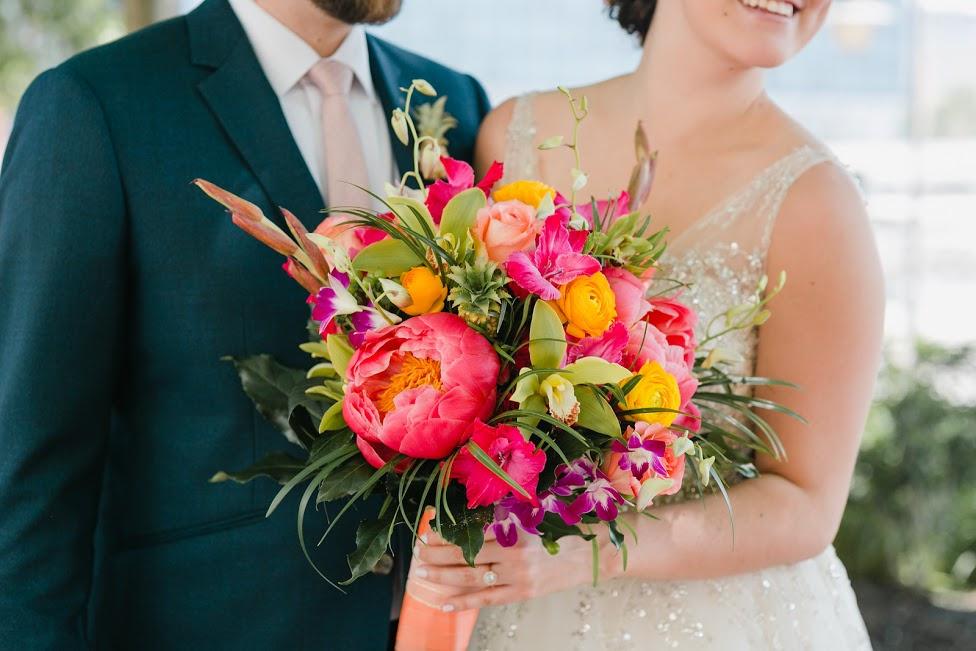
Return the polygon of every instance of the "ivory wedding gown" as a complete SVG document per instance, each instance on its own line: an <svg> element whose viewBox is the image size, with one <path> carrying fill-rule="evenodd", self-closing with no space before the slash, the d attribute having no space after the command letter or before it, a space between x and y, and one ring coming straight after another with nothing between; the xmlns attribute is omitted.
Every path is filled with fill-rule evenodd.
<svg viewBox="0 0 976 651"><path fill-rule="evenodd" d="M747 574L710 580L661 582L621 579L565 591L525 602L482 610L469 648L473 651L548 650L569 651L684 648L728 651L778 649L846 650L871 648L848 576L831 547L815 558L787 566L773 567ZM752 294L762 273L773 225L788 189L803 172L820 163L838 164L828 152L803 146L762 171L747 185L719 205L671 243L662 261L663 275L690 284L683 295L698 311L700 325ZM508 133L505 178L537 178L535 128L530 95L518 99ZM721 341L722 349L733 351L741 361L740 373L751 374L755 355L755 332L737 332ZM640 545L634 544L630 554L641 554Z"/></svg>

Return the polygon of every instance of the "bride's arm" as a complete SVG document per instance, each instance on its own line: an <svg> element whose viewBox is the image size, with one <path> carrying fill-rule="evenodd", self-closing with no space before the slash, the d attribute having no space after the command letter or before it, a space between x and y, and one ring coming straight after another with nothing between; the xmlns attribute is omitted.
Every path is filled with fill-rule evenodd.
<svg viewBox="0 0 976 651"><path fill-rule="evenodd" d="M777 223L767 263L771 277L786 268L789 278L786 289L772 302L773 318L761 328L756 374L795 381L802 389L763 390L758 395L784 403L808 418L808 425L775 414L769 417L790 457L782 462L762 455L756 460L762 476L730 488L735 521L735 546L723 499L719 495L655 509L656 521L632 513L640 542L632 545L626 576L655 580L711 578L809 559L826 548L836 533L845 504L855 459L879 364L883 309L883 284L878 258L860 196L847 176L831 165L822 165L808 172L791 190ZM464 609L494 603L517 601L577 585L589 579L589 546L568 540L561 555L551 557L536 543L505 549L490 541L478 561L491 564L499 579L498 586L452 598L449 608ZM459 556L452 547L433 544L419 547L417 569L437 583L475 586L484 570L457 567ZM624 574L618 553L604 543L602 576Z"/></svg>
<svg viewBox="0 0 976 651"><path fill-rule="evenodd" d="M761 477L738 485L730 491L735 521L735 548L731 547L731 530L721 497L710 496L704 504L693 501L656 510L660 523L643 518L640 527L655 553L643 553L642 545L636 547L628 573L656 579L716 577L803 560L822 552L835 537L845 505L855 460L879 365L884 299L880 265L860 196L844 173L832 165L822 165L803 176L792 189L777 223L766 266L772 278L782 269L789 271L786 288L772 303L773 316L760 330L756 375L791 380L801 389L764 388L756 394L787 405L808 419L808 426L776 413L767 417L783 441L789 459L778 461L762 454L756 459Z"/></svg>

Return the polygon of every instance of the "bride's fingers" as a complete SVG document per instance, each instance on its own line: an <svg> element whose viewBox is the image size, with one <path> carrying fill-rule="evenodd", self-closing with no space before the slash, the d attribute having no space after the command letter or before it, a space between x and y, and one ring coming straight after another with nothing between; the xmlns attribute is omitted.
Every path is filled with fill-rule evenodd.
<svg viewBox="0 0 976 651"><path fill-rule="evenodd" d="M495 567L487 565L478 565L474 567L466 566L450 566L418 565L415 571L415 576L428 582L437 584L478 589L485 588L493 585L498 586L505 584L504 579Z"/></svg>
<svg viewBox="0 0 976 651"><path fill-rule="evenodd" d="M444 612L461 611L511 603L524 600L526 596L521 589L514 586L499 586L466 593L450 597L444 599L440 607Z"/></svg>

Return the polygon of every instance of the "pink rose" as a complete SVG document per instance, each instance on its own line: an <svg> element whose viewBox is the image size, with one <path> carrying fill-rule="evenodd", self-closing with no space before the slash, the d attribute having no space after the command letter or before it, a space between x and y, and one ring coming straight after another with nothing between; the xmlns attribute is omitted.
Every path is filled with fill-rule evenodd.
<svg viewBox="0 0 976 651"><path fill-rule="evenodd" d="M484 246L487 256L493 261L499 264L504 263L513 252L530 250L535 243L541 224L536 218L536 211L532 207L517 200L499 202L478 211L476 223L472 230L473 234Z"/></svg>
<svg viewBox="0 0 976 651"><path fill-rule="evenodd" d="M398 453L414 458L443 459L467 440L475 420L489 418L494 407L500 365L498 357L488 340L472 329L458 316L447 313L432 313L408 319L400 324L367 332L361 345L350 360L346 376L348 384L343 404L343 418L357 436L357 445L368 462L378 468Z"/></svg>
<svg viewBox="0 0 976 651"><path fill-rule="evenodd" d="M668 298L655 298L650 301L651 309L644 319L664 334L670 344L680 346L685 352L685 357L689 365L693 365L697 343L695 333L697 318L696 312L677 300Z"/></svg>
<svg viewBox="0 0 976 651"><path fill-rule="evenodd" d="M509 484L499 478L472 455L467 448L462 448L455 459L452 469L452 476L465 486L469 508L492 505L511 493L519 500L535 502L539 476L546 464L546 454L527 441L517 428L507 425L492 427L476 420L470 440L485 452L519 485L531 496L531 500L526 500L525 496L513 491Z"/></svg>
<svg viewBox="0 0 976 651"><path fill-rule="evenodd" d="M671 479L671 485L656 494L661 495L671 495L680 491L685 468L685 455L678 456L674 454L673 443L680 436L659 424L652 424L638 421L623 434L628 444L618 443L606 457L602 469L612 484L622 495L637 496L643 484L652 479Z"/></svg>
<svg viewBox="0 0 976 651"><path fill-rule="evenodd" d="M651 308L651 303L646 300L647 287L645 283L628 271L620 267L605 266L603 271L616 298L616 309L618 319L628 326L643 318Z"/></svg>

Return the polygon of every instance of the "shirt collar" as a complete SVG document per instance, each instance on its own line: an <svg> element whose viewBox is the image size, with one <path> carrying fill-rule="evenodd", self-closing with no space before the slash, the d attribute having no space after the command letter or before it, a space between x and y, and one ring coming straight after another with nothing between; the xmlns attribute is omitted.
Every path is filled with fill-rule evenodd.
<svg viewBox="0 0 976 651"><path fill-rule="evenodd" d="M320 59L316 51L300 37L251 0L228 0L243 27L273 90L279 98L288 93ZM365 32L360 26L354 26L331 58L345 64L352 69L354 76L369 97L375 99L375 90L372 81L368 47Z"/></svg>

